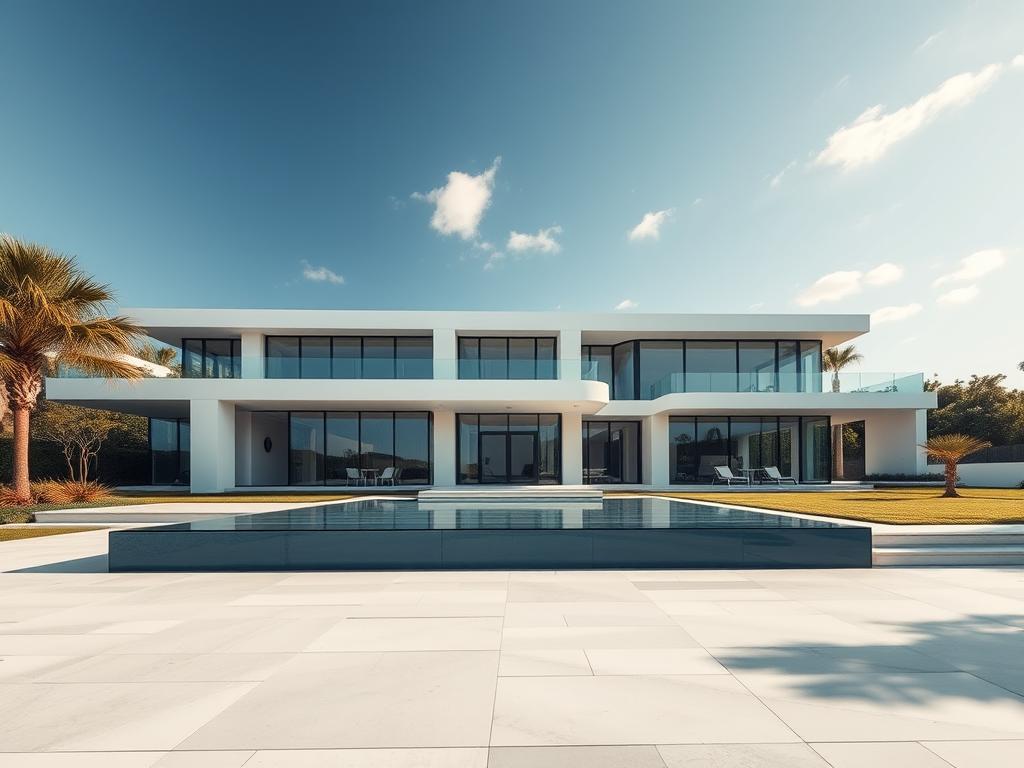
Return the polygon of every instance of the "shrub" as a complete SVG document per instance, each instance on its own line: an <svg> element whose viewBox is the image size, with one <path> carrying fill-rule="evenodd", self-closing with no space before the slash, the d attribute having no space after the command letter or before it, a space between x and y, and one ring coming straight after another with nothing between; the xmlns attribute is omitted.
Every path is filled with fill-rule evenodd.
<svg viewBox="0 0 1024 768"><path fill-rule="evenodd" d="M36 484L35 494L44 502L50 504L66 504L100 501L113 497L113 489L109 486L93 481L47 480Z"/></svg>
<svg viewBox="0 0 1024 768"><path fill-rule="evenodd" d="M34 522L34 516L31 512L21 508L6 509L0 508L0 525L20 523L29 523Z"/></svg>
<svg viewBox="0 0 1024 768"><path fill-rule="evenodd" d="M18 497L13 488L6 485L0 485L0 508L19 508L25 506L25 500ZM33 498L29 499L30 504L35 502L35 488L32 492Z"/></svg>

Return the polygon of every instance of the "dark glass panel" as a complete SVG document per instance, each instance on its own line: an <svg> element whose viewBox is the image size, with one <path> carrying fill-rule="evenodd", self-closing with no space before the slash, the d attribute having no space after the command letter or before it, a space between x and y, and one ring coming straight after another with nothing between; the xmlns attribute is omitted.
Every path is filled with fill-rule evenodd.
<svg viewBox="0 0 1024 768"><path fill-rule="evenodd" d="M584 365L584 372L590 379L603 382L611 388L612 384L612 348L608 346L590 346L584 348L583 360L592 364L590 366Z"/></svg>
<svg viewBox="0 0 1024 768"><path fill-rule="evenodd" d="M362 412L360 433L362 469L375 469L381 472L387 467L394 466L394 418L392 413Z"/></svg>
<svg viewBox="0 0 1024 768"><path fill-rule="evenodd" d="M696 478L698 482L711 482L715 477L714 466L728 466L729 462L728 439L728 419L719 417L698 417L696 428Z"/></svg>
<svg viewBox="0 0 1024 768"><path fill-rule="evenodd" d="M538 476L540 484L557 484L561 478L560 465L560 447L561 443L560 424L560 417L556 414L538 414L538 433L539 437L538 456Z"/></svg>
<svg viewBox="0 0 1024 768"><path fill-rule="evenodd" d="M178 424L179 450L178 482L189 484L190 480L190 449L191 445L190 436L190 422L187 420L180 420Z"/></svg>
<svg viewBox="0 0 1024 768"><path fill-rule="evenodd" d="M209 378L232 378L234 373L234 367L232 343L231 339L206 339L205 343L204 358L204 377Z"/></svg>
<svg viewBox="0 0 1024 768"><path fill-rule="evenodd" d="M537 460L538 436L535 425L533 431L520 433L514 432L509 435L509 461L510 469L509 482L514 483L537 483Z"/></svg>
<svg viewBox="0 0 1024 768"><path fill-rule="evenodd" d="M683 355L683 343L679 341L645 341L639 343L640 399L652 399L676 391L682 391Z"/></svg>
<svg viewBox="0 0 1024 768"><path fill-rule="evenodd" d="M821 343L817 341L801 341L800 345L801 383L801 392L822 392Z"/></svg>
<svg viewBox="0 0 1024 768"><path fill-rule="evenodd" d="M298 485L322 484L324 480L324 416L322 412L293 412L290 416L290 443L289 480L291 484Z"/></svg>
<svg viewBox="0 0 1024 768"><path fill-rule="evenodd" d="M799 432L799 417L780 417L779 422L779 444L778 467L782 476L793 477L798 477L799 467L799 447L800 443Z"/></svg>
<svg viewBox="0 0 1024 768"><path fill-rule="evenodd" d="M300 373L299 348L299 337L292 337L277 336L267 337L266 346L266 378L299 378Z"/></svg>
<svg viewBox="0 0 1024 768"><path fill-rule="evenodd" d="M739 342L739 392L772 392L777 391L775 376L775 343L771 341Z"/></svg>
<svg viewBox="0 0 1024 768"><path fill-rule="evenodd" d="M359 416L358 412L327 412L326 417L326 452L325 475L327 484L348 484L356 481L360 467ZM350 473L350 469L355 471Z"/></svg>
<svg viewBox="0 0 1024 768"><path fill-rule="evenodd" d="M695 423L693 417L670 417L669 431L670 451L670 482L681 484L692 483L696 481L698 468Z"/></svg>
<svg viewBox="0 0 1024 768"><path fill-rule="evenodd" d="M602 483L609 482L608 473L609 426L607 422L583 422L584 453L584 483Z"/></svg>
<svg viewBox="0 0 1024 768"><path fill-rule="evenodd" d="M749 418L731 418L730 423L730 460L729 465L734 474L738 476L742 475L741 470L757 469L764 466L761 455L761 417L751 417Z"/></svg>
<svg viewBox="0 0 1024 768"><path fill-rule="evenodd" d="M735 392L737 387L736 366L736 341L686 341L686 392Z"/></svg>
<svg viewBox="0 0 1024 768"><path fill-rule="evenodd" d="M634 345L631 341L614 347L613 354L614 358L613 375L614 399L620 400L625 399L629 400L636 399L634 375Z"/></svg>
<svg viewBox="0 0 1024 768"><path fill-rule="evenodd" d="M363 337L363 379L395 379L395 339L391 337Z"/></svg>
<svg viewBox="0 0 1024 768"><path fill-rule="evenodd" d="M201 339L188 339L183 341L182 364L182 376L189 378L200 378L204 376L203 355L203 343Z"/></svg>
<svg viewBox="0 0 1024 768"><path fill-rule="evenodd" d="M538 338L536 341L536 378L540 380L552 380L557 378L556 347L556 340L553 338Z"/></svg>
<svg viewBox="0 0 1024 768"><path fill-rule="evenodd" d="M510 414L508 417L508 423L509 431L517 432L530 431L536 431L538 428L538 414Z"/></svg>
<svg viewBox="0 0 1024 768"><path fill-rule="evenodd" d="M609 467L613 471L609 473L614 482L629 483L641 483L640 470L640 424L636 422L611 422L610 427L610 456Z"/></svg>
<svg viewBox="0 0 1024 768"><path fill-rule="evenodd" d="M780 392L798 392L798 360L799 350L798 343L793 341L779 341L778 346L778 360L779 376L778 387Z"/></svg>
<svg viewBox="0 0 1024 768"><path fill-rule="evenodd" d="M537 379L536 362L536 340L532 338L508 338L508 379Z"/></svg>
<svg viewBox="0 0 1024 768"><path fill-rule="evenodd" d="M430 483L431 476L430 457L430 421L428 413L400 412L395 414L395 464L397 472L396 482L406 484L416 484L425 485Z"/></svg>
<svg viewBox="0 0 1024 768"><path fill-rule="evenodd" d="M481 338L480 343L480 379L508 379L508 339L502 338Z"/></svg>
<svg viewBox="0 0 1024 768"><path fill-rule="evenodd" d="M362 368L361 359L362 340L358 337L334 337L332 345L332 379L357 379L362 378Z"/></svg>
<svg viewBox="0 0 1024 768"><path fill-rule="evenodd" d="M480 437L480 449L481 483L508 483L508 436L506 432L483 432Z"/></svg>
<svg viewBox="0 0 1024 768"><path fill-rule="evenodd" d="M149 431L152 467L152 483L158 485L172 484L179 481L180 470L178 436L178 419L172 419L150 418Z"/></svg>
<svg viewBox="0 0 1024 768"><path fill-rule="evenodd" d="M301 377L305 379L330 379L332 374L331 347L331 337L308 336L301 339Z"/></svg>
<svg viewBox="0 0 1024 768"><path fill-rule="evenodd" d="M459 447L459 458L458 479L459 483L479 483L479 475L478 442L479 432L479 418L476 414L458 415L457 420Z"/></svg>
<svg viewBox="0 0 1024 768"><path fill-rule="evenodd" d="M396 378L403 379L430 379L433 375L433 341L431 337L397 337L396 342Z"/></svg>
<svg viewBox="0 0 1024 768"><path fill-rule="evenodd" d="M493 432L497 431L504 432L508 431L508 416L503 414L480 414L479 421L481 432Z"/></svg>
<svg viewBox="0 0 1024 768"><path fill-rule="evenodd" d="M480 344L479 339L473 338L459 338L459 379L480 379Z"/></svg>
<svg viewBox="0 0 1024 768"><path fill-rule="evenodd" d="M827 482L830 478L830 464L831 444L829 432L829 423L827 417L803 417L802 422L801 455L802 456L801 481L820 483Z"/></svg>

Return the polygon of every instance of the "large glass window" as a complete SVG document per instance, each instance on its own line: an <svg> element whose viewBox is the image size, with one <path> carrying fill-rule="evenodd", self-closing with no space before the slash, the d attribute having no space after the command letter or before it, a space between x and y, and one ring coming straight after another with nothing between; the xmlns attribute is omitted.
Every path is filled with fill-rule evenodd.
<svg viewBox="0 0 1024 768"><path fill-rule="evenodd" d="M799 436L800 424L799 417L784 417L778 419L779 438L778 449L778 467L783 477L799 477L799 452L800 440Z"/></svg>
<svg viewBox="0 0 1024 768"><path fill-rule="evenodd" d="M554 337L460 337L458 341L459 359L459 378L466 379L556 379L556 345Z"/></svg>
<svg viewBox="0 0 1024 768"><path fill-rule="evenodd" d="M624 399L631 400L637 398L634 376L634 343L626 343L617 345L613 348L613 399Z"/></svg>
<svg viewBox="0 0 1024 768"><path fill-rule="evenodd" d="M800 362L801 392L822 392L821 343L816 341L802 341L800 345Z"/></svg>
<svg viewBox="0 0 1024 768"><path fill-rule="evenodd" d="M188 484L190 475L190 434L189 423L186 419L166 418L151 418L149 422L149 437L151 456L151 482L156 485Z"/></svg>
<svg viewBox="0 0 1024 768"><path fill-rule="evenodd" d="M582 346L581 356L582 360L583 378L607 383L611 392L612 382L612 347L603 345Z"/></svg>
<svg viewBox="0 0 1024 768"><path fill-rule="evenodd" d="M556 339L541 337L536 339L536 378L539 380L552 380L557 378L556 347Z"/></svg>
<svg viewBox="0 0 1024 768"><path fill-rule="evenodd" d="M698 417L696 424L696 452L697 468L696 477L698 482L710 482L715 476L714 466L729 466L728 423L727 418L715 417Z"/></svg>
<svg viewBox="0 0 1024 768"><path fill-rule="evenodd" d="M831 478L831 452L829 422L828 417L820 417L810 418L804 417L802 423L801 454L802 458L801 475L802 480L806 482L828 482Z"/></svg>
<svg viewBox="0 0 1024 768"><path fill-rule="evenodd" d="M681 390L684 360L683 351L683 341L641 341L639 345L640 399L653 399L672 392Z"/></svg>
<svg viewBox="0 0 1024 768"><path fill-rule="evenodd" d="M558 414L461 414L457 416L458 434L458 483L525 484L551 484L560 482L560 419Z"/></svg>
<svg viewBox="0 0 1024 768"><path fill-rule="evenodd" d="M736 342L728 341L686 341L686 392L735 392L737 388L737 349Z"/></svg>
<svg viewBox="0 0 1024 768"><path fill-rule="evenodd" d="M732 418L729 425L730 445L730 458L729 465L734 474L741 476L744 470L753 470L764 466L761 455L761 417L751 417L749 418Z"/></svg>
<svg viewBox="0 0 1024 768"><path fill-rule="evenodd" d="M670 417L669 434L670 468L670 483L696 483L697 469L696 428L694 417Z"/></svg>
<svg viewBox="0 0 1024 768"><path fill-rule="evenodd" d="M376 470L381 473L386 467L393 466L394 446L393 413L386 413L363 412L361 416L361 429L360 436L362 460L362 468Z"/></svg>
<svg viewBox="0 0 1024 768"><path fill-rule="evenodd" d="M360 468L359 412L327 412L326 417L326 443L325 482L329 485L347 484L361 477Z"/></svg>
<svg viewBox="0 0 1024 768"><path fill-rule="evenodd" d="M289 452L289 483L295 485L305 485L322 484L324 480L324 460L325 456L324 435L324 414L320 412L293 412L290 419Z"/></svg>
<svg viewBox="0 0 1024 768"><path fill-rule="evenodd" d="M387 379L430 378L432 374L432 337L350 336L307 336L299 337L267 336L266 341L266 377L271 378L341 379Z"/></svg>
<svg viewBox="0 0 1024 768"><path fill-rule="evenodd" d="M641 482L639 422L628 422L589 421L583 423L583 465L584 482L598 484L637 483Z"/></svg>
<svg viewBox="0 0 1024 768"><path fill-rule="evenodd" d="M481 338L480 343L480 379L508 379L508 338Z"/></svg>
<svg viewBox="0 0 1024 768"><path fill-rule="evenodd" d="M536 379L536 340L532 338L508 338L508 379Z"/></svg>
<svg viewBox="0 0 1024 768"><path fill-rule="evenodd" d="M776 346L774 341L745 341L739 343L738 349L739 359L739 369L738 392L772 392L777 391L775 371L776 363Z"/></svg>
<svg viewBox="0 0 1024 768"><path fill-rule="evenodd" d="M480 340L477 338L460 338L458 343L459 353L459 379L475 380L480 378Z"/></svg>
<svg viewBox="0 0 1024 768"><path fill-rule="evenodd" d="M190 378L240 378L241 372L240 339L182 339L182 376Z"/></svg>
<svg viewBox="0 0 1024 768"><path fill-rule="evenodd" d="M411 484L431 484L431 427L429 414L409 412L403 413L395 413L394 440L395 464L399 482Z"/></svg>
<svg viewBox="0 0 1024 768"><path fill-rule="evenodd" d="M798 368L799 346L796 341L778 341L778 392L795 392L799 391Z"/></svg>

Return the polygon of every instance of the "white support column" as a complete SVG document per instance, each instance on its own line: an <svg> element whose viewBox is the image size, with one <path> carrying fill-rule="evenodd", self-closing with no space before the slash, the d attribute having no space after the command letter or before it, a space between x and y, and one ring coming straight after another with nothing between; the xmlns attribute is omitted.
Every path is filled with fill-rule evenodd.
<svg viewBox="0 0 1024 768"><path fill-rule="evenodd" d="M922 465L921 452L918 445L926 430L926 426L918 410L895 410L869 413L864 415L865 433L865 473L870 475L883 473L900 474L914 474L919 472Z"/></svg>
<svg viewBox="0 0 1024 768"><path fill-rule="evenodd" d="M434 374L433 378L449 380L458 378L458 360L457 337L455 329L439 328L433 330L433 360Z"/></svg>
<svg viewBox="0 0 1024 768"><path fill-rule="evenodd" d="M241 336L241 360L242 378L251 379L259 379L264 378L264 335L258 332L243 332Z"/></svg>
<svg viewBox="0 0 1024 768"><path fill-rule="evenodd" d="M561 330L558 342L559 380L581 380L581 331L577 329Z"/></svg>
<svg viewBox="0 0 1024 768"><path fill-rule="evenodd" d="M658 414L649 417L645 417L642 424L643 459L642 463L643 475L642 479L645 484L657 487L664 487L669 485L669 454L668 435L669 417L665 414Z"/></svg>
<svg viewBox="0 0 1024 768"><path fill-rule="evenodd" d="M453 487L456 483L456 434L455 415L452 411L434 410L433 415L433 444L432 449L433 471L433 481L434 487Z"/></svg>
<svg viewBox="0 0 1024 768"><path fill-rule="evenodd" d="M566 485L579 485L583 483L582 425L582 417L578 410L562 413L562 431L561 440L562 462L562 483Z"/></svg>
<svg viewBox="0 0 1024 768"><path fill-rule="evenodd" d="M236 410L235 415L235 485L240 486L252 485L252 412Z"/></svg>
<svg viewBox="0 0 1024 768"><path fill-rule="evenodd" d="M927 409L919 409L916 412L915 444L918 446L917 451L916 473L923 474L927 473L927 461L928 463L927 451L919 447L927 442Z"/></svg>
<svg viewBox="0 0 1024 768"><path fill-rule="evenodd" d="M213 400L191 400L190 405L191 449L191 491L197 493L221 492L235 487L235 407L233 402Z"/></svg>

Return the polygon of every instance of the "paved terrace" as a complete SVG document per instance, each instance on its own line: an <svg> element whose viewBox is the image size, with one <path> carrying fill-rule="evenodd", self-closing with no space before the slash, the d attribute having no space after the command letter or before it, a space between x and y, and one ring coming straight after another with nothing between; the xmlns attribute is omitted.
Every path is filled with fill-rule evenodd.
<svg viewBox="0 0 1024 768"><path fill-rule="evenodd" d="M820 571L107 574L105 568L106 531L0 543L0 753L3 767L136 768L141 766L427 768L677 768L684 766L974 768L1024 764L1024 568Z"/></svg>

